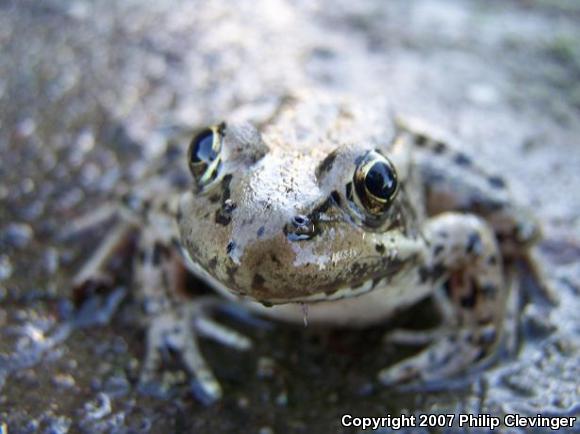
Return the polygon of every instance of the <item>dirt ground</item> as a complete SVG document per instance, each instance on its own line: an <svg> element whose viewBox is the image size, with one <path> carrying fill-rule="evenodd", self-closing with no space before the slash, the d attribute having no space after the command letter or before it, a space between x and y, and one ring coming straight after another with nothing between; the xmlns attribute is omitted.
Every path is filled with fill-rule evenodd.
<svg viewBox="0 0 580 434"><path fill-rule="evenodd" d="M295 1L114 1L0 0L0 395L0 433L81 433L193 432L316 433L358 432L340 425L342 414L373 416L438 413L580 415L580 110L580 2L573 0L435 0ZM86 327L38 358L18 358L25 346L40 342L73 314L69 280L102 236L104 228L93 230L81 240L60 236L72 219L100 205L118 182L133 179L172 142L175 128L192 128L225 118L233 109L251 102L276 100L305 87L366 99L381 96L398 112L425 119L507 179L518 201L530 207L543 223L545 236L540 255L560 296L560 305L552 306L531 290L523 294L517 355L504 355L478 379L460 382L454 390L423 393L383 389L374 381L377 370L410 351L381 345L383 331L394 325L423 326L432 306L425 302L385 327L360 332L320 331L278 325L266 330L233 323L256 342L252 353L236 353L207 341L203 348L225 390L225 399L207 408L191 396L186 375L177 368L168 370L163 379L174 385L167 397L140 394L136 387L143 350L143 331L133 321L130 299L107 325ZM119 276L120 288L128 285L127 277Z"/></svg>

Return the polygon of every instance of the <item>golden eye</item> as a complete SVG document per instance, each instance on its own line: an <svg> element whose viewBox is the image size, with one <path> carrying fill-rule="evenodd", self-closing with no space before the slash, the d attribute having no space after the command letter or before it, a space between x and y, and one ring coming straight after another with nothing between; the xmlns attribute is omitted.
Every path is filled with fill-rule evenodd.
<svg viewBox="0 0 580 434"><path fill-rule="evenodd" d="M219 170L221 166L221 153L223 134L225 128L225 124L218 124L204 129L195 135L190 144L188 152L188 162L191 173L197 182L199 187L203 187L216 179Z"/></svg>
<svg viewBox="0 0 580 434"><path fill-rule="evenodd" d="M368 213L375 216L379 216L387 211L397 194L398 190L398 183L397 174L394 166L388 159L381 154L375 151L369 151L358 164L353 177L354 190L358 199Z"/></svg>

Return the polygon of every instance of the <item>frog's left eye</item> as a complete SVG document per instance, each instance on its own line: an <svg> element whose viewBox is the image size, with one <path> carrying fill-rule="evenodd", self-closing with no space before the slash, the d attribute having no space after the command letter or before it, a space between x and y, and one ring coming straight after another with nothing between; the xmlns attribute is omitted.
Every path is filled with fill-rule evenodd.
<svg viewBox="0 0 580 434"><path fill-rule="evenodd" d="M380 217L389 207L397 195L398 189L398 180L397 173L393 164L385 157L381 154L375 151L369 151L361 160L358 164L353 176L354 191L359 202L364 208L366 212L376 217Z"/></svg>
<svg viewBox="0 0 580 434"><path fill-rule="evenodd" d="M221 165L221 156L222 142L225 125L220 124L204 129L194 136L190 144L188 152L188 162L190 170L199 187L203 187L210 183L217 178L218 172Z"/></svg>

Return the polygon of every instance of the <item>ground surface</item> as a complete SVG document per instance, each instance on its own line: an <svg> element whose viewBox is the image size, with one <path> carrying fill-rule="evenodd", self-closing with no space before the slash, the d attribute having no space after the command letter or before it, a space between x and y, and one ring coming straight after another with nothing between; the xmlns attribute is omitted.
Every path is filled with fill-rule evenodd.
<svg viewBox="0 0 580 434"><path fill-rule="evenodd" d="M241 432L277 433L298 432L352 432L340 426L340 416L440 412L580 414L580 200L580 4L574 0L416 1L261 1L71 2L21 0L0 2L0 424L12 433L119 432ZM70 311L68 280L103 233L97 231L81 242L62 240L58 235L72 218L97 206L120 179L129 179L166 148L169 126L195 126L226 117L230 111L246 102L279 98L302 87L315 87L365 98L378 94L389 99L398 111L423 118L455 136L458 143L506 176L521 203L528 204L545 223L546 240L542 246L543 259L560 292L561 304L553 309L535 298L522 309L522 345L517 357L502 360L478 380L452 392L415 394L378 389L373 381L376 370L400 355L380 345L381 330L324 333L281 326L269 331L240 327L257 342L252 354L236 354L208 342L204 349L227 393L224 401L206 409L190 396L183 377L175 373L173 399L165 400L137 393L135 385L143 348L143 333L121 312L109 326L81 330L29 368L13 370L10 356L29 341L37 341ZM398 321L415 325L429 306L424 304Z"/></svg>

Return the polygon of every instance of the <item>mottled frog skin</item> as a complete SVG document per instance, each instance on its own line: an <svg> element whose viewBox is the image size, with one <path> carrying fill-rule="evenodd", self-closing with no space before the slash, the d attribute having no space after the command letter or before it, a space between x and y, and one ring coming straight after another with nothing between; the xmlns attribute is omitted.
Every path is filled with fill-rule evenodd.
<svg viewBox="0 0 580 434"><path fill-rule="evenodd" d="M203 128L196 133L181 164L189 170L187 182L173 180L163 171L154 174L125 194L121 223L76 280L77 288L97 278L108 258L130 231L140 234L134 261L134 284L148 331L148 347L141 380L143 385L154 381L161 362L160 350L168 347L181 354L184 365L196 380L198 395L210 403L221 396L221 389L199 350L197 337L206 336L237 349L250 349L251 341L211 319L212 312L224 303L237 303L258 314L289 322L356 327L378 324L431 295L442 318L440 327L425 331L392 330L390 341L425 346L419 353L379 372L378 379L384 385L442 380L476 365L493 353L511 317L508 300L522 264L543 285L543 278L530 252L540 233L535 221L511 199L503 179L485 169L474 159L407 120L394 119L386 105L313 96L287 98L267 116L252 117L252 110L240 110L221 123ZM185 294L181 270L185 267L226 297L190 297Z"/></svg>

